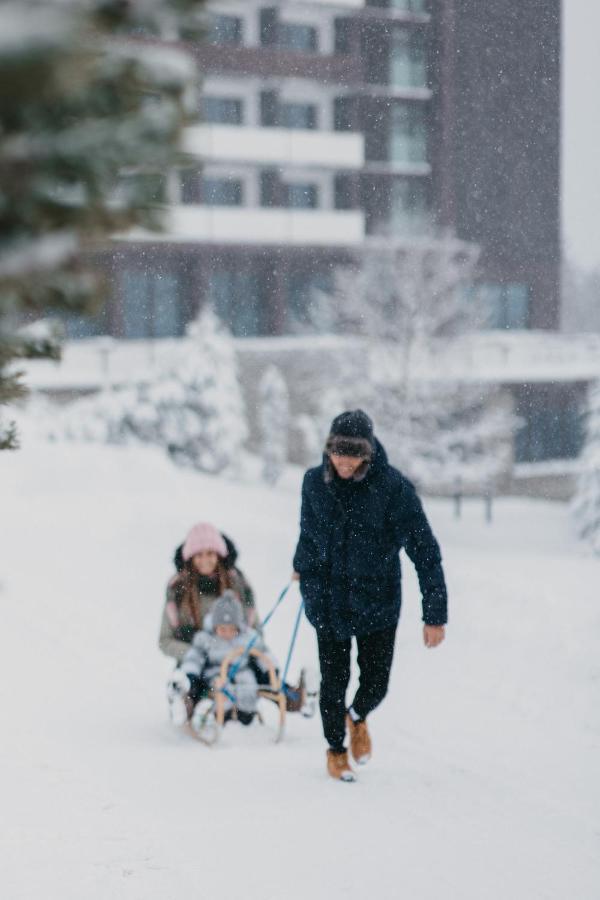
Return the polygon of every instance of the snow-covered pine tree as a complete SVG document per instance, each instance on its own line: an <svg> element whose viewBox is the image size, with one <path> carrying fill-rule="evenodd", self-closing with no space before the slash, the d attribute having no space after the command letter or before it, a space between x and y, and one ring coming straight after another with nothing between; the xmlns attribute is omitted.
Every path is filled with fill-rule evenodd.
<svg viewBox="0 0 600 900"><path fill-rule="evenodd" d="M0 5L0 307L0 405L10 403L26 391L13 366L18 359L59 355L55 334L29 335L21 327L54 311L77 313L92 309L103 292L90 264L90 251L109 234L136 225L155 228L161 221L154 175L164 173L176 158L180 128L193 111L196 68L192 60L179 46L158 46L153 36L176 38L184 29L187 35L200 32L202 0L61 0L5 0ZM0 449L16 447L15 428L9 423L0 424Z"/></svg>
<svg viewBox="0 0 600 900"><path fill-rule="evenodd" d="M188 328L188 339L182 341L168 354L159 358L154 367L144 373L144 380L128 386L104 391L95 396L70 404L62 415L54 415L45 430L49 437L117 444L136 441L162 446L176 462L213 474L237 471L244 463L247 422L238 374L237 362L232 338L208 306Z"/></svg>
<svg viewBox="0 0 600 900"><path fill-rule="evenodd" d="M231 335L220 321L210 306L205 306L195 321L187 327L191 343L186 342L185 354L178 349L148 390L148 400L157 410L162 439L170 454L178 461L210 473L232 472L242 464L248 432L244 403L241 390L235 349Z"/></svg>
<svg viewBox="0 0 600 900"><path fill-rule="evenodd" d="M261 448L261 456L263 464L262 473L263 480L270 485L275 485L283 472L288 456L289 417L290 413L288 388L277 366L271 365L266 370L259 381Z"/></svg>
<svg viewBox="0 0 600 900"><path fill-rule="evenodd" d="M578 535L582 539L589 541L595 553L600 555L600 379L589 385L585 427L585 441L581 459L581 472L579 476L575 495L572 504L572 511Z"/></svg>

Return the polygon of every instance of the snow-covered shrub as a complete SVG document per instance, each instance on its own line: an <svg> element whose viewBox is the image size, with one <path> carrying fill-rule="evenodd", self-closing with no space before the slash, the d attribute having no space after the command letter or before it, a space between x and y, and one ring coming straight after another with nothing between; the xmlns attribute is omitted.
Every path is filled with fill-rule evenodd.
<svg viewBox="0 0 600 900"><path fill-rule="evenodd" d="M572 505L572 511L577 532L580 538L589 541L595 553L600 554L600 381L596 381L589 387L585 429L585 442L581 460L581 471Z"/></svg>
<svg viewBox="0 0 600 900"><path fill-rule="evenodd" d="M260 408L261 444L261 455L263 463L262 475L265 482L274 486L280 477L287 461L288 451L289 414L289 397L286 384L280 372L275 366L271 365L264 373L259 382Z"/></svg>
<svg viewBox="0 0 600 900"><path fill-rule="evenodd" d="M163 446L175 461L209 473L221 473L241 463L247 436L246 416L239 383L236 358L232 340L211 309L206 308L188 330L188 339L183 340L147 374L144 381L121 389L106 390L96 396L73 403L48 429L50 437L111 443L138 441Z"/></svg>

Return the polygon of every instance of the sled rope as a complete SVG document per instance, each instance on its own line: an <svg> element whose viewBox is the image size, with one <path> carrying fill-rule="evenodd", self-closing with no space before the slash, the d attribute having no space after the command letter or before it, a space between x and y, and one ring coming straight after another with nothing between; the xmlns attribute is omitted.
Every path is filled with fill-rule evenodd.
<svg viewBox="0 0 600 900"><path fill-rule="evenodd" d="M285 666L281 681L281 690L286 694L288 689L286 681L288 672L292 657L294 648L296 641L302 614L304 607L304 599L302 599L298 610L292 636L291 641Z"/></svg>
<svg viewBox="0 0 600 900"><path fill-rule="evenodd" d="M229 671L229 681L233 681L237 672L247 657L248 654L260 636L258 630L248 643L242 654L238 659L231 667ZM279 606L282 602L292 586L293 581L290 581L280 593L274 606L266 616L262 622L260 628L262 630L272 617ZM222 691L226 693L225 689Z"/></svg>

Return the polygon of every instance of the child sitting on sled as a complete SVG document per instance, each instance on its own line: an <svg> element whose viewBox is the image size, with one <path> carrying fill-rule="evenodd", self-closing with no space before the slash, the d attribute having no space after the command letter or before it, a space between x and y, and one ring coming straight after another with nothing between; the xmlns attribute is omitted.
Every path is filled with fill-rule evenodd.
<svg viewBox="0 0 600 900"><path fill-rule="evenodd" d="M235 708L238 721L245 725L251 724L257 710L259 689L269 685L269 662L275 667L275 662L258 633L246 625L241 604L233 591L227 589L218 599L205 619L204 628L196 633L191 646L185 655L180 666L172 675L168 687L171 718L174 724L181 725L191 719L192 728L198 732L215 723L210 714L212 701L206 699L212 691L224 688L226 719ZM316 674L313 670L303 669L298 687L285 686L287 711L298 711L310 718L316 710L317 686ZM235 676L224 685L220 678L221 666L225 658L238 648L246 649L250 645L264 656L260 657L243 654L235 664Z"/></svg>
<svg viewBox="0 0 600 900"><path fill-rule="evenodd" d="M238 721L245 725L251 724L257 709L259 684L268 681L270 655L258 633L246 625L241 604L232 590L226 590L218 599L205 620L204 628L195 635L190 648L184 656L181 666L172 677L170 685L172 694L170 698L172 719L177 724L183 724L195 706L191 721L192 726L197 731L201 719L206 717L206 704L198 703L213 690L225 687L225 711L231 713L235 706ZM232 681L223 686L220 676L222 662L232 652L239 648L246 648L252 640L254 648L264 654L266 658L242 656Z"/></svg>

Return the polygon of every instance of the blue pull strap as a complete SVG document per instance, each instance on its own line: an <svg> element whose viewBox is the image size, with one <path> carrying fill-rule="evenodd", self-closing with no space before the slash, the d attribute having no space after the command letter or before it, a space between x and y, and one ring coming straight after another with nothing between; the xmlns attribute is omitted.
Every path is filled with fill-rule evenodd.
<svg viewBox="0 0 600 900"><path fill-rule="evenodd" d="M286 689L286 680L297 636L302 615L304 607L304 599L302 599L297 614L291 641L285 666L281 681L282 689L285 693Z"/></svg>
<svg viewBox="0 0 600 900"><path fill-rule="evenodd" d="M235 663L230 667L228 680L232 681L249 653L256 643L259 637L257 632L249 641L243 652ZM261 623L261 628L264 628L284 599L292 585L293 581L290 581L281 592L274 606Z"/></svg>

